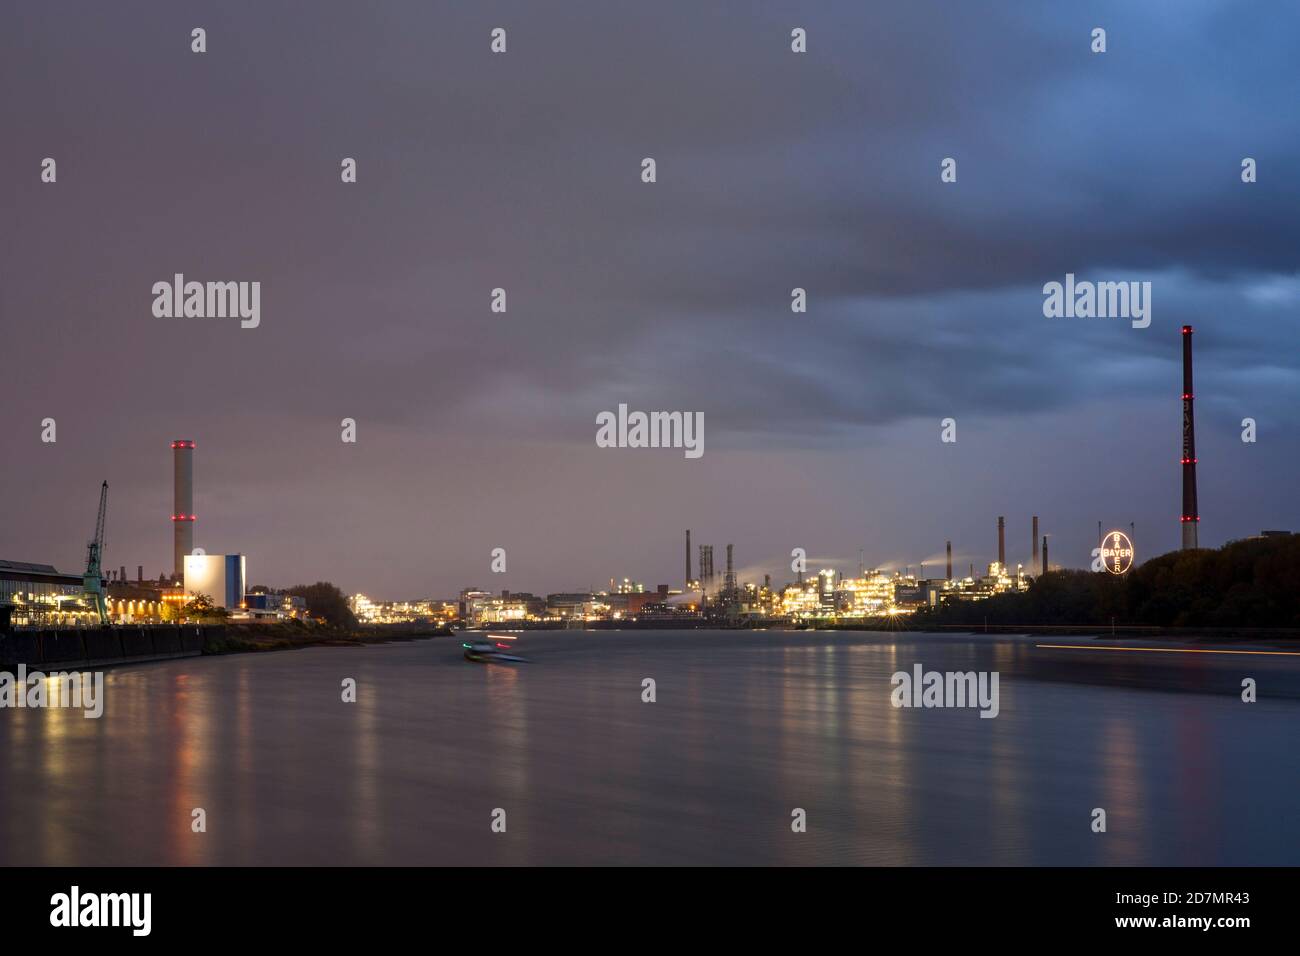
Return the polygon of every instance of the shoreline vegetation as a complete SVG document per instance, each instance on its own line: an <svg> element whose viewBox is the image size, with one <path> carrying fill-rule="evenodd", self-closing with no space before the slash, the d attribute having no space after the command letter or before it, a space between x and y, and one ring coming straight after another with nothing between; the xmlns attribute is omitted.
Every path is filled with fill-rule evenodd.
<svg viewBox="0 0 1300 956"><path fill-rule="evenodd" d="M451 636L454 631L442 624L403 624L340 626L289 621L278 623L207 625L203 651L203 656L285 650L314 646L358 646L423 639L441 636Z"/></svg>
<svg viewBox="0 0 1300 956"><path fill-rule="evenodd" d="M1229 641L1274 640L1294 641L1300 637L1300 535L1290 534L1233 541L1220 548L1169 552L1151 559L1121 576L1069 569L1048 572L1034 579L1027 591L1001 594L979 602L956 602L923 611L909 619L909 628L934 630L962 627L978 631L1026 630L1067 634L1093 630L1100 636L1143 636L1161 639L1225 640Z"/></svg>

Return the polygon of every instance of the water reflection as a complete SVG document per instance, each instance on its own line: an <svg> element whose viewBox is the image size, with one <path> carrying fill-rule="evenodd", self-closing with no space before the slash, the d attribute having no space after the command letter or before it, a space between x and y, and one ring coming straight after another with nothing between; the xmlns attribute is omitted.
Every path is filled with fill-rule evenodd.
<svg viewBox="0 0 1300 956"><path fill-rule="evenodd" d="M142 665L108 672L104 718L88 721L76 710L0 710L0 862L21 864L566 863L1106 864L1300 863L1289 802L1300 781L1289 735L1300 710L1300 676L1287 658L1252 661L1271 691L1267 703L1239 703L1240 664L1199 657L1082 654L1071 659L1016 639L887 634L642 633L524 635L519 649L535 663L516 667L468 665L454 642L311 650ZM987 721L974 710L893 708L891 675L919 663L931 670L996 670L1000 673L1001 714ZM358 676L357 703L340 703L340 676ZM1107 834L1091 833L1090 811L1107 808ZM494 807L507 809L508 833L489 830ZM191 810L206 809L208 833L191 832ZM791 811L807 810L807 833L792 832ZM655 678L657 702L643 703L641 681Z"/></svg>

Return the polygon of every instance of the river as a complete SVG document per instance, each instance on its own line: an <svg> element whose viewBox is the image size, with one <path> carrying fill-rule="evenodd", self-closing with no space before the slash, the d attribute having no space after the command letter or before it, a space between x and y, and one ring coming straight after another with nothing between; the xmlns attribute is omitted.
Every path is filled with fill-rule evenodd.
<svg viewBox="0 0 1300 956"><path fill-rule="evenodd" d="M89 720L75 710L0 709L0 864L402 864L1197 865L1300 864L1300 657L1085 650L1037 646L1091 642L1002 636L772 631L530 632L515 643L531 663L510 666L466 663L458 638L201 658L112 668L105 673L105 714ZM971 708L902 708L891 705L891 675L920 663L925 670L998 673L998 715L990 720ZM1258 702L1242 702L1242 679L1257 681ZM347 678L356 680L356 702L342 701ZM1095 808L1106 811L1106 832L1094 832ZM207 830L194 833L194 810L202 808ZM644 679L654 680L654 703L643 702ZM802 809L807 831L791 828Z"/></svg>

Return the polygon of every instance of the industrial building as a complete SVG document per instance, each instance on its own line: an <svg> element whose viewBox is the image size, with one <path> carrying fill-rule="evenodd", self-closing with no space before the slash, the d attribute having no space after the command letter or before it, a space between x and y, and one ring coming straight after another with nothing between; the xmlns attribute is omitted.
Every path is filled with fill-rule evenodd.
<svg viewBox="0 0 1300 956"><path fill-rule="evenodd" d="M202 595L210 599L214 606L231 610L239 610L245 601L246 579L246 567L245 556L241 554L219 555L190 554L184 557L183 581L185 594L191 598Z"/></svg>
<svg viewBox="0 0 1300 956"><path fill-rule="evenodd" d="M99 624L98 615L92 602L87 599L82 574L61 573L53 565L0 560L0 627L13 626L48 627Z"/></svg>
<svg viewBox="0 0 1300 956"><path fill-rule="evenodd" d="M458 619L458 602L430 599L425 600L374 602L364 594L357 593L349 598L349 605L358 621L365 624L393 624L426 623L442 624ZM254 605L250 602L259 595L249 595L250 610ZM303 599L292 596L286 596L298 601Z"/></svg>
<svg viewBox="0 0 1300 956"><path fill-rule="evenodd" d="M575 619L584 620L591 617L595 614L596 597L590 592L558 592L547 595L546 601L550 616L562 619Z"/></svg>
<svg viewBox="0 0 1300 956"><path fill-rule="evenodd" d="M305 600L302 596L282 592L257 591L259 592L245 594L242 613L235 616L235 619L260 620L270 621L294 619L306 619L309 615Z"/></svg>
<svg viewBox="0 0 1300 956"><path fill-rule="evenodd" d="M474 625L507 623L541 619L545 614L546 601L530 593L504 590L498 595L466 588L462 593L460 600L462 619Z"/></svg>
<svg viewBox="0 0 1300 956"><path fill-rule="evenodd" d="M196 442L186 439L172 440L174 502L171 517L173 528L173 576L145 581L143 566L138 566L135 581L128 580L125 566L112 570L103 567L108 484L102 484L94 534L87 546L86 570L76 574L60 572L53 565L0 560L0 629L23 627L42 628L156 623L176 617L177 612L197 594L210 598L214 606L234 611L245 609L246 563L243 554L217 555L193 554L193 454ZM302 613L301 599L282 600L275 612L295 617Z"/></svg>

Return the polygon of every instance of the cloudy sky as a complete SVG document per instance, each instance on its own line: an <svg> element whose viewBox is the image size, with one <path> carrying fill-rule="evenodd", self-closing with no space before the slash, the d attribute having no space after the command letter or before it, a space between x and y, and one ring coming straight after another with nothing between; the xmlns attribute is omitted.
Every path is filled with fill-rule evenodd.
<svg viewBox="0 0 1300 956"><path fill-rule="evenodd" d="M1056 562L1086 566L1098 524L1136 527L1139 558L1179 544L1180 325L1195 325L1202 544L1300 524L1295 488L1300 457L1300 129L1297 7L1186 0L1136 3L391 3L8 3L0 17L0 176L5 181L0 326L5 427L0 432L0 557L80 568L102 479L111 483L106 563L156 575L171 564L171 439L196 440L196 547L247 554L251 585L327 580L381 598L452 595L463 586L547 592L602 585L612 576L680 585L684 528L721 553L733 541L740 569L786 581L791 548L843 570L936 561L951 537L960 567L996 558L995 517L1007 515L1010 561L1028 561L1030 514L1040 514ZM262 282L261 323L154 317L151 287L177 272L190 279ZM1065 277L1152 282L1152 322L1044 318L1042 286ZM596 447L595 417L618 407L703 412L706 453ZM808 313L791 313L791 288L808 289ZM494 547L507 549L507 574L488 573ZM358 183L340 182L342 158L357 158ZM507 29L507 54L490 53L489 32ZM790 52L792 28L807 29L808 53ZM1241 183L1242 158L1257 159L1259 182ZM958 182L940 182L942 158L958 160ZM956 419L958 442L940 443L940 420ZM40 182L42 158L57 159L57 183ZM207 29L207 53L191 53L192 28ZM508 312L489 311L494 287L507 289ZM1258 442L1240 441L1242 418L1258 421ZM657 183L641 183L642 158L657 160ZM1089 50L1095 26L1107 29L1107 53ZM57 420L57 443L41 443L44 418ZM339 440L346 417L357 420L357 443Z"/></svg>

